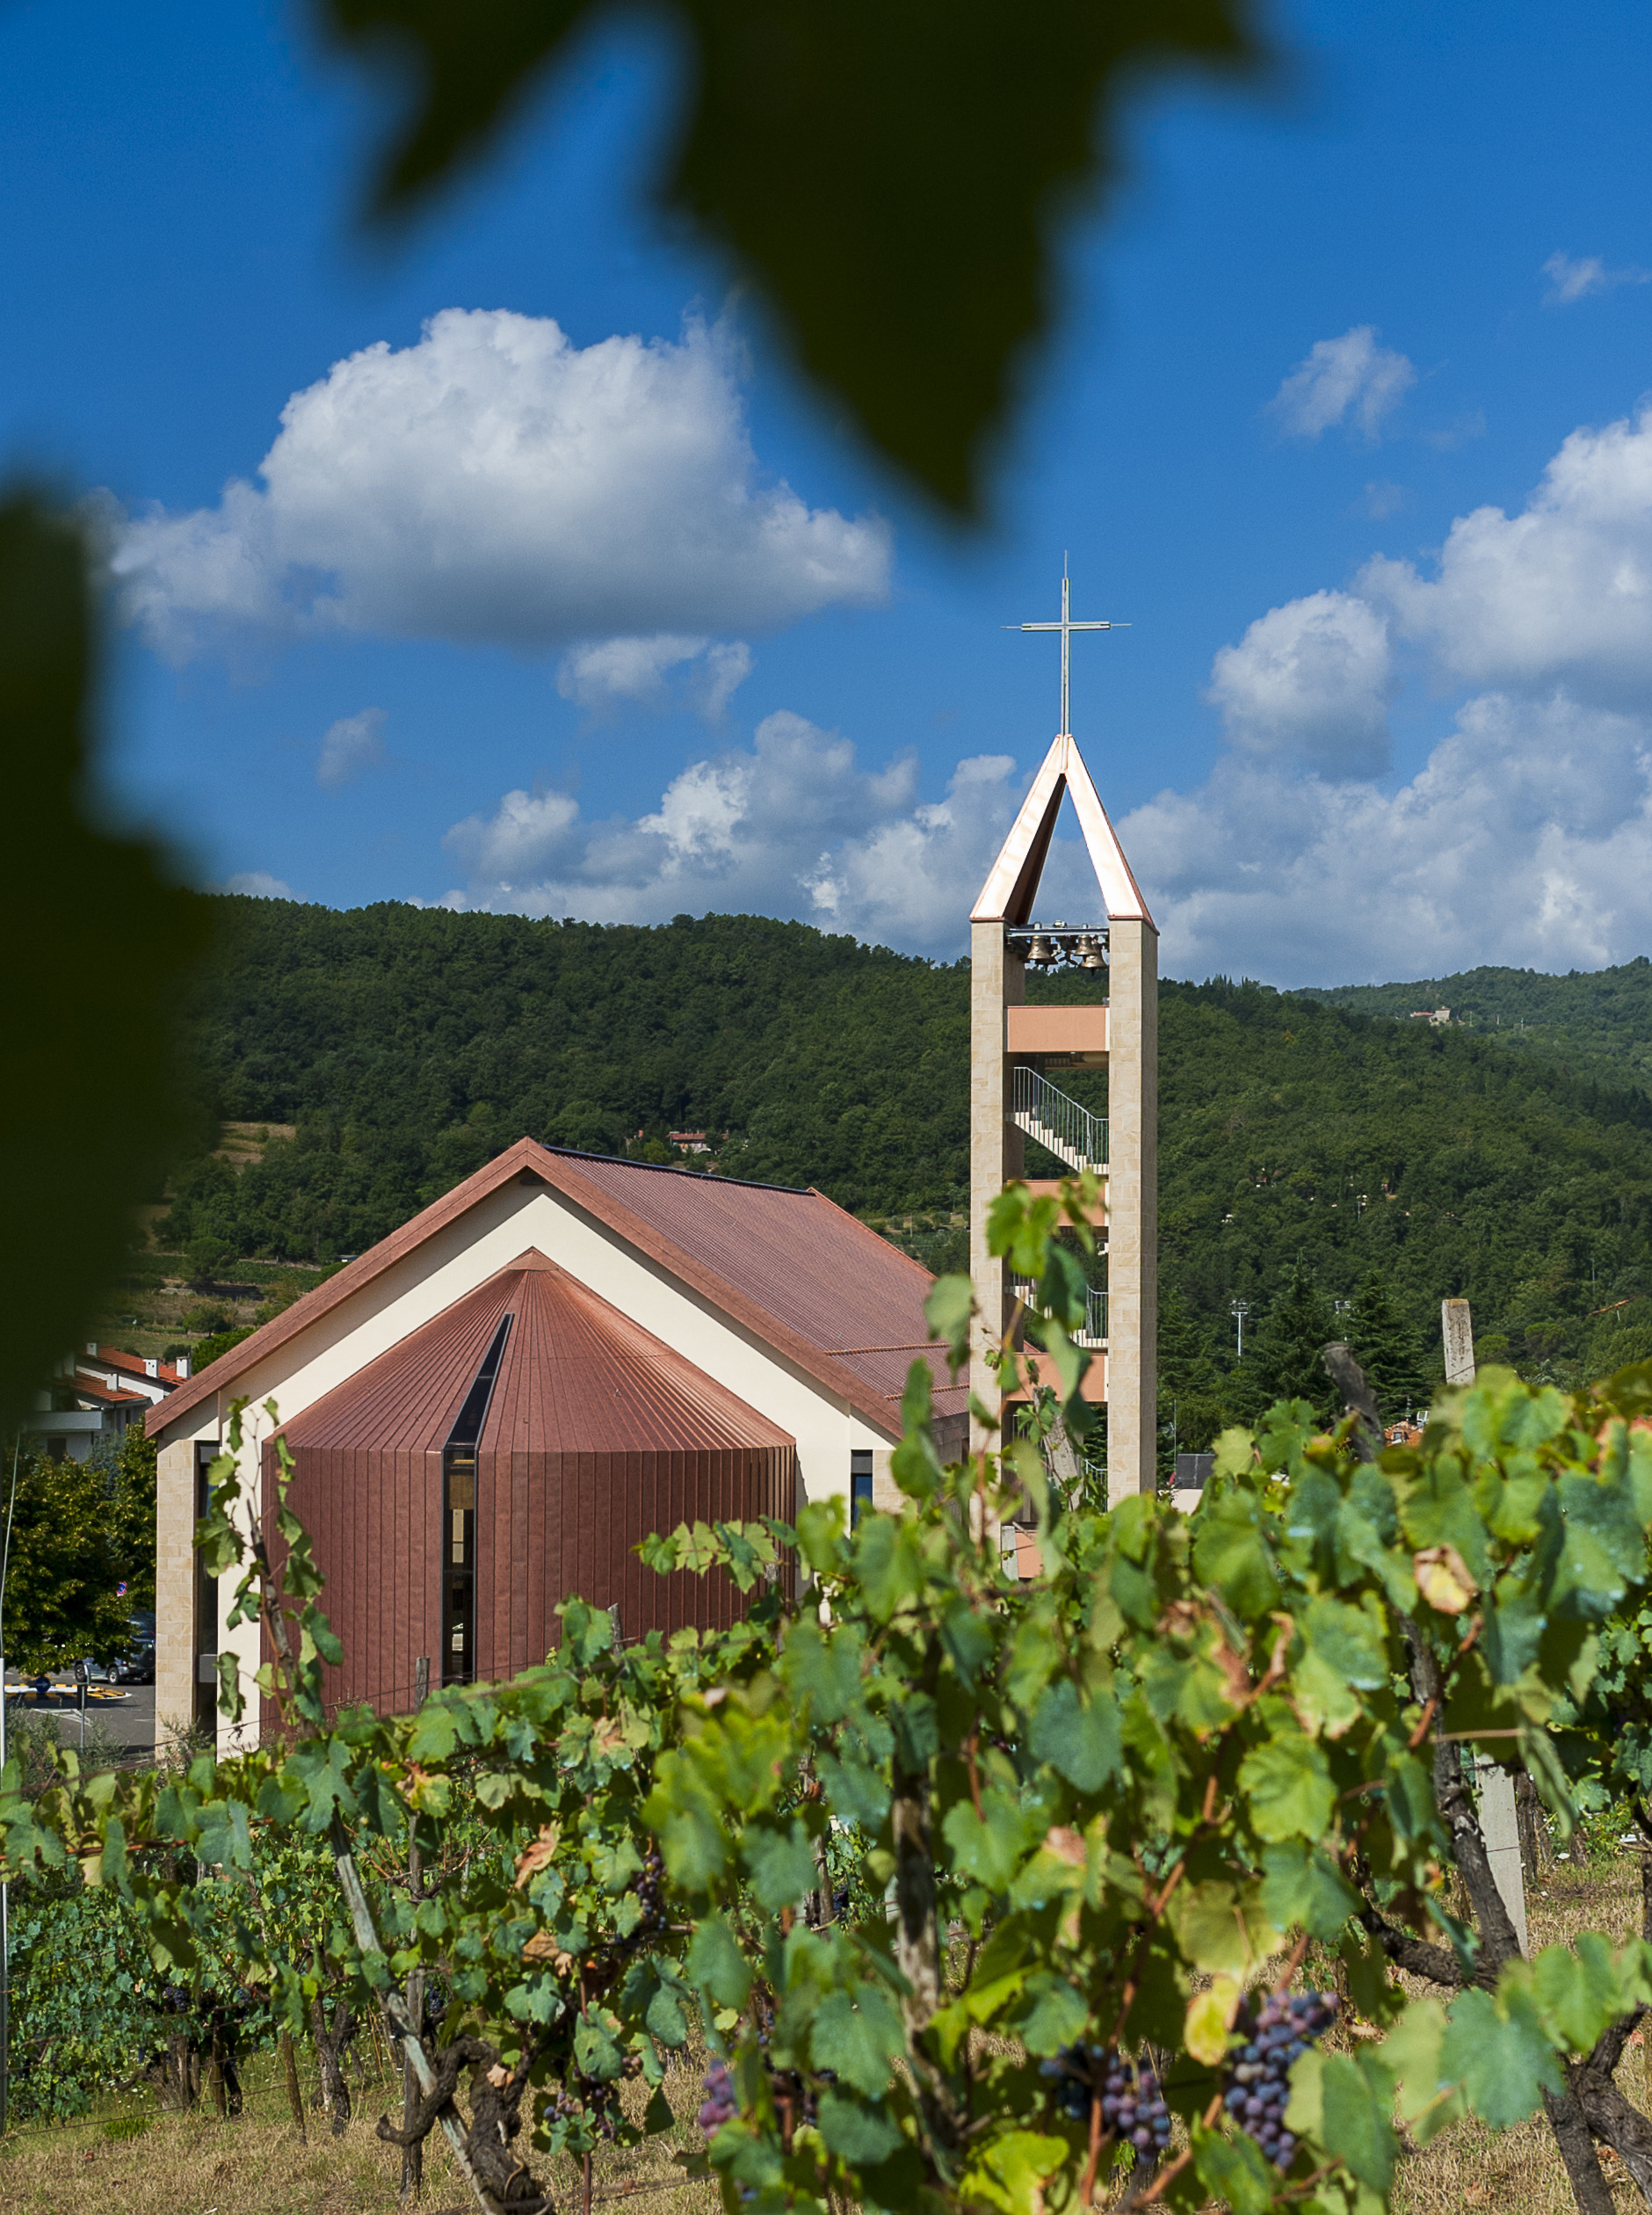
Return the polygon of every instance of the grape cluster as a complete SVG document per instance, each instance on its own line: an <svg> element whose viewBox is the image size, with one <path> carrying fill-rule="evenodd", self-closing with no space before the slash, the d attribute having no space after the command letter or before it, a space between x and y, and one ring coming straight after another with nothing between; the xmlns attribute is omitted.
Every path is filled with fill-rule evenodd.
<svg viewBox="0 0 1652 2215"><path fill-rule="evenodd" d="M640 1946L652 1935L664 1931L667 1921L663 1888L663 1865L661 1855L656 1848L648 1852L635 1885L635 1893L642 1911L640 1920L625 1943L631 1950Z"/></svg>
<svg viewBox="0 0 1652 2215"><path fill-rule="evenodd" d="M1094 2095L1099 2095L1104 2127L1141 2153L1160 2153L1169 2144L1171 2119L1156 2073L1149 2067L1139 2067L1114 2048L1079 2045L1066 2047L1053 2059L1041 2064L1041 2073L1054 2081L1056 2102L1072 2120L1087 2121Z"/></svg>
<svg viewBox="0 0 1652 2215"><path fill-rule="evenodd" d="M1225 2104L1230 2115L1280 2170L1288 2169L1296 2152L1296 2140L1283 2124L1289 2096L1288 2075L1293 2064L1334 2023L1340 2005L1335 1992L1269 1994L1258 2003L1254 1994L1244 2001L1235 2026L1245 2042L1229 2057Z"/></svg>
<svg viewBox="0 0 1652 2215"><path fill-rule="evenodd" d="M614 2139L623 2120L620 2104L618 2083L600 2084L581 2077L582 2096L576 2096L561 2090L546 2104L547 2124L573 2123L583 2118L600 2139Z"/></svg>
<svg viewBox="0 0 1652 2215"><path fill-rule="evenodd" d="M714 2059L704 2075L702 2086L706 2096L698 2112L697 2122L703 2137L708 2144L722 2125L737 2113L738 2106L732 2078L726 2064L720 2059Z"/></svg>

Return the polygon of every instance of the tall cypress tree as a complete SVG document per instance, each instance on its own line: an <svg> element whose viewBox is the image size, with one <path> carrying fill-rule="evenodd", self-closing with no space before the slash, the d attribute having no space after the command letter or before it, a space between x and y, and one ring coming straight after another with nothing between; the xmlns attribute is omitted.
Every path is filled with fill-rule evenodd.
<svg viewBox="0 0 1652 2215"><path fill-rule="evenodd" d="M1345 1335L1373 1391L1385 1421L1394 1421L1424 1398L1421 1350L1416 1327L1380 1269L1372 1269L1361 1281L1344 1320Z"/></svg>
<svg viewBox="0 0 1652 2215"><path fill-rule="evenodd" d="M1322 1358L1322 1347L1338 1335L1332 1305L1300 1260L1293 1265L1283 1291L1270 1308L1256 1340L1255 1388L1262 1408L1279 1399L1307 1399L1322 1420L1330 1421L1338 1402Z"/></svg>
<svg viewBox="0 0 1652 2215"><path fill-rule="evenodd" d="M1235 1414L1229 1412L1224 1377L1215 1357L1212 1324L1197 1311L1177 1286L1165 1286L1161 1289L1157 1340L1158 1366L1159 1470L1162 1481L1170 1482L1174 1452L1205 1450Z"/></svg>

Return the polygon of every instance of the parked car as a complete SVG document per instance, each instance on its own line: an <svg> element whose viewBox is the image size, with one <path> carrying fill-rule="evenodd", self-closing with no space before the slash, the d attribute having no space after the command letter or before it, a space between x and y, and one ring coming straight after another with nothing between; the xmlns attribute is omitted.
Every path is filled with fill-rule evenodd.
<svg viewBox="0 0 1652 2215"><path fill-rule="evenodd" d="M156 1618L153 1611L139 1610L131 1616L131 1639L127 1646L111 1666L109 1674L116 1683L153 1683L155 1677L156 1651Z"/></svg>

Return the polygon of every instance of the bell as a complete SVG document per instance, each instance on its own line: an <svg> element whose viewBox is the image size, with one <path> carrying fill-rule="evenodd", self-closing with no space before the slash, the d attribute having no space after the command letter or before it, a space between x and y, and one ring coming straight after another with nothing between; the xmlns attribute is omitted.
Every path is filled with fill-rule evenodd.
<svg viewBox="0 0 1652 2215"><path fill-rule="evenodd" d="M1107 965L1102 941L1097 933L1084 933L1078 938L1074 951L1080 966L1087 970L1098 970Z"/></svg>
<svg viewBox="0 0 1652 2215"><path fill-rule="evenodd" d="M1050 968L1055 966L1058 957L1054 942L1047 933L1038 932L1032 938L1026 958L1027 966L1040 968Z"/></svg>

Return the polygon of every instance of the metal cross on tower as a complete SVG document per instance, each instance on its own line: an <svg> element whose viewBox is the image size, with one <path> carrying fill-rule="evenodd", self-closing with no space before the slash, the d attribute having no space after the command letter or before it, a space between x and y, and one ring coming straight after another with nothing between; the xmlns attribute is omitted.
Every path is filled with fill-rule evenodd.
<svg viewBox="0 0 1652 2215"><path fill-rule="evenodd" d="M1061 586L1061 613L1059 621L1026 622L1018 626L1004 626L1005 629L1018 629L1023 632L1060 632L1061 641L1060 733L1070 736L1069 689L1070 635L1076 631L1104 631L1131 626L1106 621L1074 621L1069 615L1069 581L1065 557Z"/></svg>

